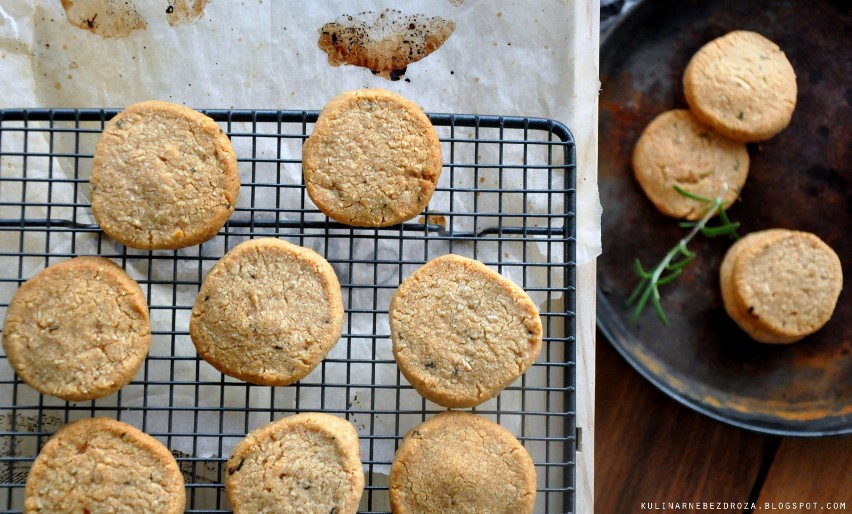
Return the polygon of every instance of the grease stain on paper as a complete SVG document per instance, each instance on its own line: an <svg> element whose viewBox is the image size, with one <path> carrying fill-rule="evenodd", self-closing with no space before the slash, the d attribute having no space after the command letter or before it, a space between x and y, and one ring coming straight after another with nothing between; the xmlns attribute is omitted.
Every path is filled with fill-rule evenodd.
<svg viewBox="0 0 852 514"><path fill-rule="evenodd" d="M209 0L169 0L166 10L167 19L170 26L174 27L185 24L190 24L194 23L200 19L204 13L204 10Z"/></svg>
<svg viewBox="0 0 852 514"><path fill-rule="evenodd" d="M392 80L399 80L405 72L408 65L424 58L436 50L450 37L456 26L454 21L438 17L428 17L422 14L407 15L398 10L386 9L380 13L365 12L354 15L344 15L320 28L318 45L328 56L328 62L333 66L344 64L353 65L367 68L376 74Z"/></svg>
<svg viewBox="0 0 852 514"><path fill-rule="evenodd" d="M127 37L132 31L146 29L148 25L137 10L135 3L131 0L61 0L68 22L75 26L106 38L114 38Z"/></svg>

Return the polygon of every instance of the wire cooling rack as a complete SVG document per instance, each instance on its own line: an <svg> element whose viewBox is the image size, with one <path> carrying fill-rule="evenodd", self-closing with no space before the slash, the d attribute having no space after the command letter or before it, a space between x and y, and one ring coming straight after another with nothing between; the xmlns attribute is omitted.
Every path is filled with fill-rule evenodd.
<svg viewBox="0 0 852 514"><path fill-rule="evenodd" d="M136 378L118 393L95 401L69 402L38 394L15 375L3 354L0 361L0 508L19 513L28 470L42 445L60 426L77 419L101 415L125 421L154 436L173 451L186 479L188 512L229 512L229 504L222 485L224 465L233 446L251 429L291 413L320 410L350 419L359 431L366 481L361 512L388 512L387 473L402 436L415 425L444 409L419 397L399 373L392 356L387 314L390 299L399 282L428 260L449 252L477 258L523 286L540 307L545 334L541 356L528 372L496 398L473 409L513 432L529 451L537 467L537 512L574 512L576 435L575 398L575 150L572 136L564 125L547 119L439 114L429 115L441 139L445 166L436 192L424 215L400 226L363 230L330 222L308 199L301 181L301 147L319 113L312 111L205 111L227 131L238 154L242 183L237 210L217 237L199 246L175 251L142 251L126 248L102 234L92 218L88 200L88 178L94 146L104 125L118 110L29 110L0 110L0 317L20 284L44 267L81 254L103 255L122 265L147 293L153 332L150 354ZM329 260L341 281L346 314L343 337L322 364L299 384L275 388L251 385L222 375L197 357L188 333L189 312L203 277L224 253L248 238L272 236L312 248Z"/></svg>

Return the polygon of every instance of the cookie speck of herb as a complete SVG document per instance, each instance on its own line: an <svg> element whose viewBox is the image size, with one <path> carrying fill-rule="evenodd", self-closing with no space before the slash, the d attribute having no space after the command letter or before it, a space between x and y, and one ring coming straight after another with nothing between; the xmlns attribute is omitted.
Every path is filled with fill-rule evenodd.
<svg viewBox="0 0 852 514"><path fill-rule="evenodd" d="M744 118L744 113L743 111L739 111L737 117L739 120L743 120Z"/></svg>
<svg viewBox="0 0 852 514"><path fill-rule="evenodd" d="M432 361L428 361L425 365L426 368L429 369L435 369L435 363Z"/></svg>

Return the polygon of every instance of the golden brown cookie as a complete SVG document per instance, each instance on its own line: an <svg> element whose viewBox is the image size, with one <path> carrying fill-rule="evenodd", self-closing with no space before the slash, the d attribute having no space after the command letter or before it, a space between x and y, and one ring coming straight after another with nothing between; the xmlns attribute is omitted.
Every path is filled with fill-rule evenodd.
<svg viewBox="0 0 852 514"><path fill-rule="evenodd" d="M178 514L184 512L185 502L184 480L177 463L169 450L154 438L125 423L107 418L90 418L68 424L50 438L34 462L26 482L24 512L29 514L66 512L99 514L104 513L147 513Z"/></svg>
<svg viewBox="0 0 852 514"><path fill-rule="evenodd" d="M392 299L389 314L394 357L403 375L422 396L445 407L471 407L493 398L528 369L538 356L542 343L542 327L537 308L524 290L478 261L456 255L446 255L430 261L402 282Z"/></svg>
<svg viewBox="0 0 852 514"><path fill-rule="evenodd" d="M366 89L343 93L331 100L322 111L310 136L303 146L303 172L308 194L320 210L333 219L349 225L368 227L384 227L407 221L420 213L429 202L440 176L442 165L440 142L430 121L416 104L392 92L380 89Z"/></svg>
<svg viewBox="0 0 852 514"><path fill-rule="evenodd" d="M709 205L686 197L675 190L675 185L691 193L711 199L721 197L726 208L736 200L745 182L749 167L749 157L745 145L731 141L717 134L701 123L686 109L668 111L658 116L646 127L635 146L632 158L632 167L637 180L647 196L663 214L680 219L699 220L706 214Z"/></svg>
<svg viewBox="0 0 852 514"><path fill-rule="evenodd" d="M305 512L347 514L356 513L364 487L364 475L360 458L360 448L358 435L353 425L344 419L324 413L304 413L286 417L252 431L234 449L226 465L225 488L235 514L251 514L263 512L288 513Z"/></svg>
<svg viewBox="0 0 852 514"><path fill-rule="evenodd" d="M91 175L91 204L93 213L102 230L111 237L127 246L144 249L177 249L199 244L215 236L229 218L235 207L240 185L237 163L229 138L212 119L187 107L160 101L146 101L129 106L108 123L96 147Z"/></svg>
<svg viewBox="0 0 852 514"><path fill-rule="evenodd" d="M147 303L141 288L122 268L105 258L84 256L71 259L44 269L22 285L11 299L3 329L3 346L10 364L23 381L40 392L71 401L95 399L114 393L133 379L144 361L150 347L151 333Z"/></svg>
<svg viewBox="0 0 852 514"><path fill-rule="evenodd" d="M836 305L842 286L842 268L837 254L816 236L810 233L778 229L773 229L748 235L733 245L724 259L720 273L723 300L726 310L734 321L755 340L766 343L784 344L798 341L818 330L828 322Z"/></svg>
<svg viewBox="0 0 852 514"><path fill-rule="evenodd" d="M766 140L777 134L789 125L796 104L797 88L795 72L785 55L776 44L757 33L746 31L734 31L707 43L691 59L685 71L683 82L686 100L696 117L723 135L735 141L746 142Z"/></svg>
<svg viewBox="0 0 852 514"><path fill-rule="evenodd" d="M243 242L225 255L213 268L205 278L193 307L189 330L199 355L221 372L248 382L264 385L288 385L303 378L319 364L341 336L344 314L340 285L334 270L325 259L313 251L278 239L264 238Z"/></svg>
<svg viewBox="0 0 852 514"><path fill-rule="evenodd" d="M459 411L446 411L422 423L407 433L395 455L390 474L389 490L392 509L395 514L465 513L522 514L532 512L535 504L536 488L536 473L534 464L527 451L511 433L492 421L471 413Z"/></svg>

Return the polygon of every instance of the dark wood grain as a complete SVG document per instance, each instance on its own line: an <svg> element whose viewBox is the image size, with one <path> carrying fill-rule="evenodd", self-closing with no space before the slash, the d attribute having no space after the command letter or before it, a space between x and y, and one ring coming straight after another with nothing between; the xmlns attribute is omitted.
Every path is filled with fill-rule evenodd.
<svg viewBox="0 0 852 514"><path fill-rule="evenodd" d="M826 504L845 503L845 507L831 505L833 511L852 512L852 436L816 439L800 439L786 438L781 444L760 492L756 510L765 509L767 503L774 506L778 510L790 513L824 511ZM807 505L801 506L801 502L812 502L816 505L809 509Z"/></svg>
<svg viewBox="0 0 852 514"><path fill-rule="evenodd" d="M746 502L758 477L763 459L774 450L778 439L730 427L685 408L656 389L629 366L611 347L602 334L598 334L596 383L595 464L595 512L599 514L641 512L643 503L706 501L721 502ZM734 509L713 510L741 514L743 509ZM694 512L690 509L672 510L666 512Z"/></svg>

